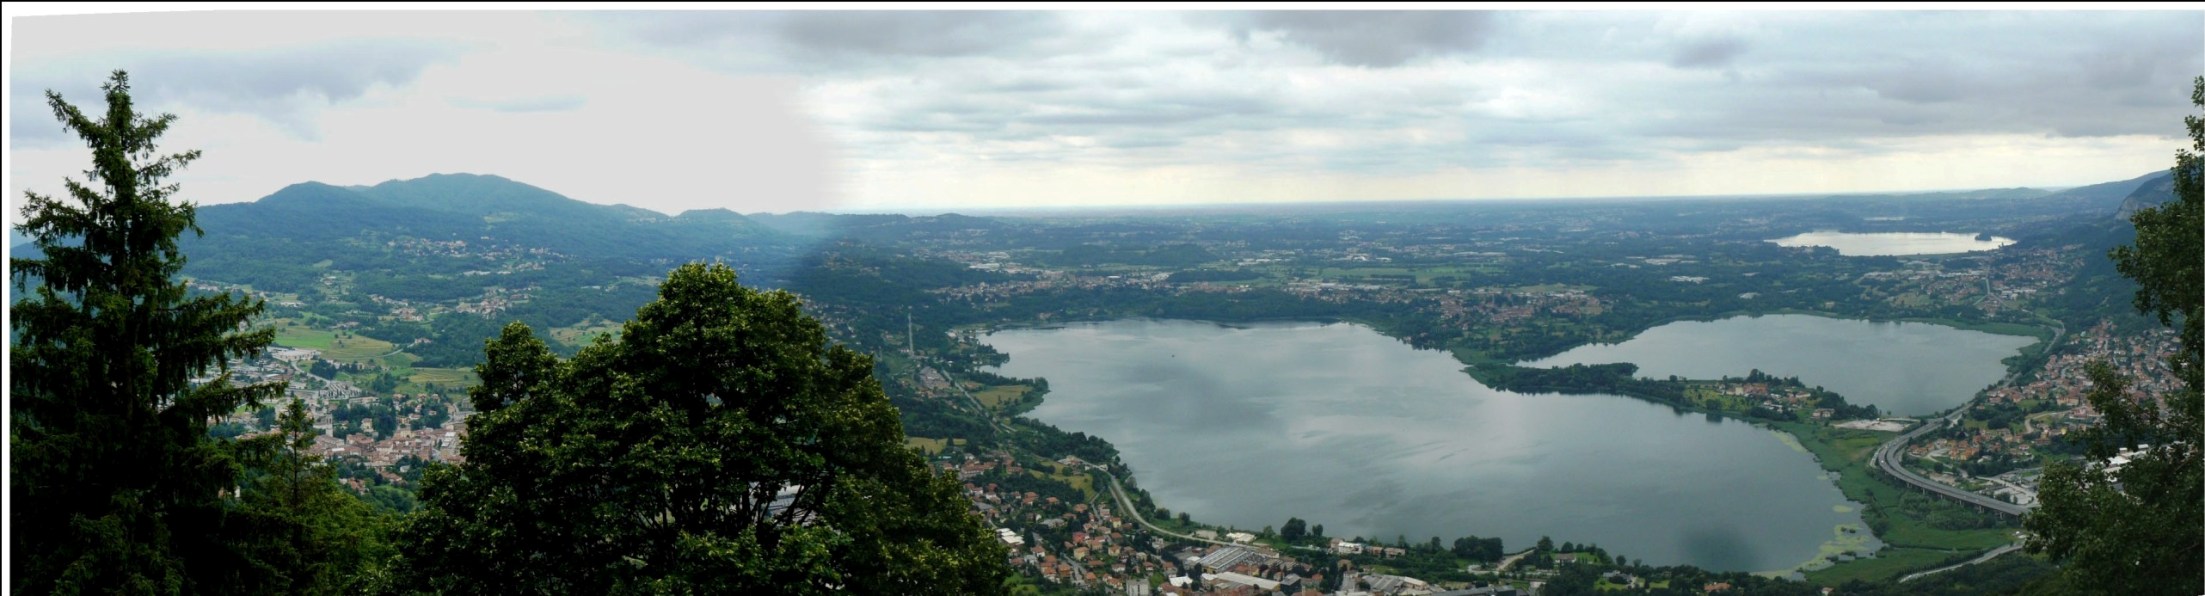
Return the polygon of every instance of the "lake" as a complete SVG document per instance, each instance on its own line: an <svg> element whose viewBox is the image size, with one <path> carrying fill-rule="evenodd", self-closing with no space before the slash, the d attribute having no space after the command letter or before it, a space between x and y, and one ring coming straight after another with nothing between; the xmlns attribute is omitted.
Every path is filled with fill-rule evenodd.
<svg viewBox="0 0 2205 596"><path fill-rule="evenodd" d="M1926 323L1864 321L1804 315L1738 316L1715 321L1682 321L1652 328L1623 343L1584 345L1555 356L1522 364L1533 367L1629 362L1639 365L1638 376L1661 378L1674 375L1690 378L1742 377L1753 368L1838 392L1855 405L1875 405L1888 414L1923 415L1958 406L2007 374L2001 360L2038 341L2032 337L1991 334Z"/></svg>
<svg viewBox="0 0 2205 596"><path fill-rule="evenodd" d="M1541 537L1602 545L1608 552L1657 565L1687 563L1718 570L1786 570L1815 559L1849 530L1854 547L1874 548L1856 511L1809 455L1778 432L1622 397L1515 394L1486 388L1461 371L1463 365L1443 352L1417 350L1360 325L1307 323L1230 326L1188 321L1124 320L992 333L985 341L1011 357L998 374L1047 378L1052 390L1030 416L1065 429L1108 438L1159 505L1209 523L1255 530L1299 517L1324 526L1328 536L1451 542L1462 535L1499 536L1511 552L1530 546Z"/></svg>
<svg viewBox="0 0 2205 596"><path fill-rule="evenodd" d="M1824 246L1837 249L1842 256L1881 256L1947 254L1993 250L2015 243L2012 239L1994 236L1987 240L1978 240L1975 234L1953 233L1894 232L1890 233L1854 233L1827 231L1816 231L1768 241L1787 247Z"/></svg>

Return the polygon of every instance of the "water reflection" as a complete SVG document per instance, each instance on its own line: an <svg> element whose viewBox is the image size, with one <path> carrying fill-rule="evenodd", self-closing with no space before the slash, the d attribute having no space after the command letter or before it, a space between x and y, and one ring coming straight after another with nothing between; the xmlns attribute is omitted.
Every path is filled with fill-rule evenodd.
<svg viewBox="0 0 2205 596"><path fill-rule="evenodd" d="M1781 376L1796 376L1804 383L1838 392L1855 405L1876 405L1887 413L1921 415L1955 407L2006 374L2001 360L2036 342L2036 338L1985 333L1925 323L1882 323L1802 315L1770 315L1673 323L1650 329L1623 343L1587 345L1525 365L1541 367L1627 362L1639 365L1638 375L1659 378L1675 375L1691 378L1742 377L1753 368Z"/></svg>
<svg viewBox="0 0 2205 596"><path fill-rule="evenodd" d="M1787 247L1823 246L1837 249L1842 256L1883 256L1949 254L1993 250L2015 243L2012 239L1981 234L1901 232L1877 233L1854 233L1827 231L1816 231L1768 241Z"/></svg>
<svg viewBox="0 0 2205 596"><path fill-rule="evenodd" d="M1501 536L1512 551L1549 535L1558 541L1595 542L1613 553L1657 564L1689 563L1713 569L1759 571L1812 559L1840 524L1860 524L1860 514L1835 508L1847 502L1806 453L1785 448L1766 431L1738 421L1688 418L1670 406L1611 396L1523 395L1479 386L1445 353L1414 350L1359 325L1275 324L1235 328L1185 321L1119 321L994 333L986 341L1012 357L1000 374L1048 377L1052 392L1031 415L1051 424L1108 438L1161 505L1219 524L1250 528L1282 524L1290 515L1326 525L1329 535L1450 541L1464 535Z"/></svg>

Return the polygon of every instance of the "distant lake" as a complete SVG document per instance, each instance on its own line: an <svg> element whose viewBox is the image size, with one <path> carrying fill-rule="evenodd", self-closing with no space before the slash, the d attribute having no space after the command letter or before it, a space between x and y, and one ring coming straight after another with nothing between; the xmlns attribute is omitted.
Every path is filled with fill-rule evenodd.
<svg viewBox="0 0 2205 596"><path fill-rule="evenodd" d="M1837 249L1842 256L1880 256L1946 254L1993 250L2015 243L2012 239L1994 236L1987 240L1978 240L1977 235L1961 233L1923 233L1919 232L1855 233L1827 231L1816 231L1768 241L1787 247L1824 246Z"/></svg>
<svg viewBox="0 0 2205 596"><path fill-rule="evenodd" d="M1652 328L1621 344L1588 344L1524 366L1541 367L1627 362L1639 365L1638 376L1704 378L1743 376L1752 368L1781 376L1796 376L1809 386L1819 385L1844 395L1851 404L1877 406L1886 412L1903 415L1927 414L1957 406L2006 374L2001 360L2036 342L2036 338L1985 333L1926 323L1882 323L1804 315L1770 315L1707 321L1683 321Z"/></svg>
<svg viewBox="0 0 2205 596"><path fill-rule="evenodd" d="M1518 395L1481 386L1448 353L1417 350L1365 327L1346 324L1267 324L1239 327L1184 321L1126 320L1052 328L998 331L985 341L1011 357L998 374L1047 377L1052 391L1031 415L1052 425L1108 438L1160 505L1210 523L1255 530L1299 517L1324 526L1327 535L1421 542L1472 535L1501 537L1510 552L1530 546L1540 538L1598 544L1612 553L1658 565L1688 563L1716 570L1779 571L1810 561L1847 526L1865 536L1860 515L1806 453L1772 431L1618 396Z"/></svg>

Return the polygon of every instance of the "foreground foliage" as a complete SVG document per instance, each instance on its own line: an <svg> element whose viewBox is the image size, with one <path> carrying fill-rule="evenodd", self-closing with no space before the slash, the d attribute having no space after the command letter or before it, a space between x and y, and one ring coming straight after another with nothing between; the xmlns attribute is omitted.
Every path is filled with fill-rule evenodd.
<svg viewBox="0 0 2205 596"><path fill-rule="evenodd" d="M823 328L785 292L761 292L739 285L731 268L693 264L674 269L651 302L620 330L562 361L524 324L509 325L489 346L480 373L463 465L431 471L422 488L423 511L401 534L409 550L396 567L393 586L456 593L599 593L744 592L978 593L1001 590L1004 552L971 513L955 479L936 475L904 444L898 418L874 378L871 358L828 342Z"/></svg>
<svg viewBox="0 0 2205 596"><path fill-rule="evenodd" d="M2185 120L2195 150L2179 150L2173 176L2176 199L2156 207L2139 210L2131 217L2137 232L2135 245L2116 248L2111 255L2120 272L2140 284L2134 300L2137 309L2180 329L2181 350L2168 361L2182 386L2172 393L2136 399L2129 395L2127 383L2102 363L2091 366L2089 403L2104 415L2104 423L2086 435L2086 462L2050 465L2041 484L2040 506L2025 521L2033 536L2028 549L2064 562L2067 583L2120 594L2205 594L2205 492L2205 469L2199 442L2205 435L2205 378L2198 359L2205 342L2201 334L2205 247L2205 188L2200 188L2205 166L2197 152L2205 152L2205 120L2193 115ZM2100 465L2126 450L2136 450L2129 462L2114 472ZM2192 104L2205 109L2205 76L2196 79Z"/></svg>
<svg viewBox="0 0 2205 596"><path fill-rule="evenodd" d="M59 120L90 147L94 163L83 182L67 180L65 198L28 193L21 230L33 239L38 257L11 259L11 278L31 296L12 305L10 515L12 590L21 593L314 593L343 589L356 580L376 531L375 515L347 495L292 443L269 439L241 442L209 437L209 418L260 405L283 391L281 383L233 384L226 363L260 353L272 342L272 329L245 330L263 304L226 295L189 297L177 274L185 262L175 242L183 230L196 230L193 205L172 200L179 188L164 179L200 156L197 151L161 155L155 143L176 119L172 114L148 117L134 111L127 74L117 71L104 86L107 112L91 116L48 91L48 105Z"/></svg>

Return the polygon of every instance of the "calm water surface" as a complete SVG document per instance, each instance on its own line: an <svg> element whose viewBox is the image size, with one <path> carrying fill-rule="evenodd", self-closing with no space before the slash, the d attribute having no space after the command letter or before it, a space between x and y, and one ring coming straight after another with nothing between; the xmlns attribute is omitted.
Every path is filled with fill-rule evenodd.
<svg viewBox="0 0 2205 596"><path fill-rule="evenodd" d="M1837 249L1842 256L1879 256L1947 254L1993 250L2015 243L2012 239L1994 236L1987 240L1978 240L1975 234L1955 233L1924 233L1908 232L1886 233L1852 233L1828 231L1817 231L1768 241L1787 247L1825 246Z"/></svg>
<svg viewBox="0 0 2205 596"><path fill-rule="evenodd" d="M1744 316L1714 321L1684 321L1652 328L1621 344L1588 344L1549 358L1523 364L1538 367L1627 362L1639 365L1638 375L1659 378L1674 375L1690 378L1742 377L1753 368L1838 392L1855 405L1875 405L1887 413L1902 415L1928 414L1957 406L2006 374L2001 360L2038 341L2030 337L1993 334L1925 323L1883 323L1802 315L1768 315L1756 317Z"/></svg>
<svg viewBox="0 0 2205 596"><path fill-rule="evenodd" d="M1474 382L1448 354L1414 349L1364 327L1345 324L1270 324L1234 328L1203 322L1128 320L993 333L986 342L1011 356L999 374L1047 377L1052 391L1031 416L1070 431L1100 435L1116 445L1138 479L1164 506L1207 522L1251 529L1282 525L1291 515L1324 525L1327 535L1418 542L1471 535L1500 536L1511 551L1529 546L1543 535L1562 541L1599 543L1610 552L1655 564L1688 563L1718 570L1775 571L1807 563L1852 528L1852 545L1861 547L1861 517L1808 455L1772 431L1615 396L1526 395L1493 390Z"/></svg>

